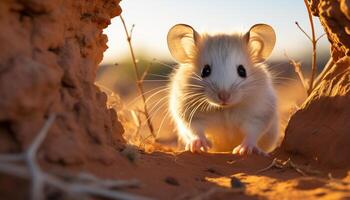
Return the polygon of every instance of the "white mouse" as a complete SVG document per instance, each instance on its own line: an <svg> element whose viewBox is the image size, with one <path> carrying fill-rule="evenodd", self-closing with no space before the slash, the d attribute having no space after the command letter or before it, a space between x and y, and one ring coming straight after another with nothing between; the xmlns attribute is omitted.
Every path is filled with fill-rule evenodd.
<svg viewBox="0 0 350 200"><path fill-rule="evenodd" d="M171 76L169 100L169 108L172 118L176 124L179 138L187 150L194 152L208 151L223 152L229 151L234 154L267 153L275 147L279 137L279 118L277 110L277 104L276 93L273 87L271 75L263 63L272 52L276 39L275 32L271 26L264 24L257 24L251 27L247 33L221 34L212 35L206 34L198 34L191 26L184 24L177 24L170 29L167 37L168 47L173 57L179 64Z"/></svg>

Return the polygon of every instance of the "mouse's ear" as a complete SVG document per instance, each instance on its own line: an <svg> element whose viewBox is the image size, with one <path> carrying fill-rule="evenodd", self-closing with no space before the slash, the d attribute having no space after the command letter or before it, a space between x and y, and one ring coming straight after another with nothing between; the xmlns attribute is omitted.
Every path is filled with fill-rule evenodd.
<svg viewBox="0 0 350 200"><path fill-rule="evenodd" d="M276 39L275 31L274 31L272 27L266 24L255 24L257 25L253 25L245 36L246 37L248 41L248 45L251 55L253 58L255 62L262 62L266 60L268 58L272 51L275 45Z"/></svg>
<svg viewBox="0 0 350 200"><path fill-rule="evenodd" d="M194 49L196 44L196 42L199 38L199 34L190 26L185 24L177 24L170 29L167 36L167 41L169 50L172 55L177 61L181 63L185 63L188 62L193 54Z"/></svg>

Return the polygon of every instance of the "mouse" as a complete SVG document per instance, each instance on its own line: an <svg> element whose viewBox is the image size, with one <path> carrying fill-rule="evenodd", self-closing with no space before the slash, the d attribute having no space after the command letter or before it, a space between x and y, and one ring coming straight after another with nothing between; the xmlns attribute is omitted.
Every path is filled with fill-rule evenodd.
<svg viewBox="0 0 350 200"><path fill-rule="evenodd" d="M276 92L273 86L272 74L268 69L266 61L272 52L276 42L276 35L274 29L268 24L255 24L246 32L225 33L211 34L205 33L199 34L192 26L185 24L177 24L168 30L167 41L169 52L178 64L170 76L168 105L171 116L176 128L180 144L186 150L193 152L229 152L240 155L246 155L254 153L266 155L276 147L279 139L279 121Z"/></svg>

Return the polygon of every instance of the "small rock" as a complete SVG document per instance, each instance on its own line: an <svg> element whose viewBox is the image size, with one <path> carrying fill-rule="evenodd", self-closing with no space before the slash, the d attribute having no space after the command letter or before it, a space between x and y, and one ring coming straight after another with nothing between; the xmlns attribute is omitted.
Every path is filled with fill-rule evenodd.
<svg viewBox="0 0 350 200"><path fill-rule="evenodd" d="M206 171L210 173L218 175L222 175L222 173L218 172L216 169L212 168L208 168Z"/></svg>
<svg viewBox="0 0 350 200"><path fill-rule="evenodd" d="M139 160L140 155L138 149L130 145L127 145L121 152L122 155L128 159L131 163L135 163L138 158Z"/></svg>
<svg viewBox="0 0 350 200"><path fill-rule="evenodd" d="M178 181L176 181L178 180L173 177L166 177L165 180L166 183L170 185L177 186L179 186L180 185Z"/></svg>
<svg viewBox="0 0 350 200"><path fill-rule="evenodd" d="M231 182L230 180L231 186L231 188L236 189L243 189L245 188L245 184L239 180L239 179L235 177L231 177Z"/></svg>

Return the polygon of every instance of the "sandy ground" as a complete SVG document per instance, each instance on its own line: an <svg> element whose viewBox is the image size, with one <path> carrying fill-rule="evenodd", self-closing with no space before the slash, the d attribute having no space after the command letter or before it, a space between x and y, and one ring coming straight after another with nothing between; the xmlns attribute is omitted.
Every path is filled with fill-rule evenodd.
<svg viewBox="0 0 350 200"><path fill-rule="evenodd" d="M180 153L162 152L154 152L152 153L139 153L137 159L132 163L123 158L119 162L108 166L97 163L90 163L84 167L84 170L91 171L103 177L128 179L135 178L141 181L142 185L138 188L129 189L130 192L157 199L269 199L350 199L350 174L348 170L330 170L296 157L292 158L293 162L302 168L308 166L308 170L303 170L307 175L303 175L292 168L286 167L281 169L277 168L272 168L262 172L258 171L270 165L275 156L285 161L287 157L276 153L269 157L265 157L254 155L241 157L230 154L194 154L187 152ZM230 180L235 180L232 184ZM317 174L310 174L317 172Z"/></svg>
<svg viewBox="0 0 350 200"><path fill-rule="evenodd" d="M144 153L137 151L137 159L132 163L120 154L116 154L118 162L108 165L97 162L90 162L84 165L67 167L74 171L90 171L101 177L109 178L128 179L136 178L142 182L141 187L128 189L129 192L156 199L260 199L274 199L278 200L285 199L350 199L350 174L348 169L336 170L327 169L307 162L301 158L293 157L292 160L300 166L309 166L308 170L303 171L314 172L317 170L317 175L302 175L293 168L287 167L281 169L277 168L272 168L263 172L258 171L269 166L275 156L284 160L288 158L284 156L276 153L269 157L265 157L254 155L241 157L230 154L194 154L187 152L180 153L162 152ZM0 195L5 199L25 199L28 191L24 189L28 183L16 181L12 178L1 176L0 182L4 186L0 190ZM51 170L62 167L46 163L44 167L51 165ZM14 187L22 189L13 190ZM331 174L332 179L330 179L328 174Z"/></svg>

